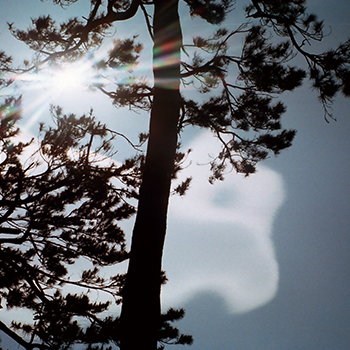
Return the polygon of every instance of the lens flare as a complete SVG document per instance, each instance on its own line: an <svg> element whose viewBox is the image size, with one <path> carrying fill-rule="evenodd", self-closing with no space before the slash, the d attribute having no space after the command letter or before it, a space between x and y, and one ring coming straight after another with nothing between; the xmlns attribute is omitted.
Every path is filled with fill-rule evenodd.
<svg viewBox="0 0 350 350"><path fill-rule="evenodd" d="M15 86L13 94L23 96L23 108L22 113L26 121L24 129L28 129L40 119L44 114L48 112L50 105L62 105L66 100L77 101L86 100L86 95L93 84L101 83L102 76L96 75L96 71L93 67L96 61L90 56L83 59L77 62L65 63L47 66L35 70L31 70L26 73L14 76Z"/></svg>
<svg viewBox="0 0 350 350"><path fill-rule="evenodd" d="M83 88L89 81L89 72L84 65L71 64L71 65L64 66L54 70L52 72L48 77L48 82L49 88L58 93L73 91Z"/></svg>

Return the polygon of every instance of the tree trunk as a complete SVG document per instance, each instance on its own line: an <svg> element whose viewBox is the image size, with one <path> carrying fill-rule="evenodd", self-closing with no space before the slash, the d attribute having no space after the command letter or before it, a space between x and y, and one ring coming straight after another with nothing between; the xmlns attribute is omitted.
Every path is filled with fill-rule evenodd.
<svg viewBox="0 0 350 350"><path fill-rule="evenodd" d="M178 12L178 0L154 0L155 9L153 22L154 36L153 66L155 82L153 102L150 121L150 129L148 145L135 225L133 232L129 265L123 295L123 300L121 316L121 350L157 350L157 332L159 327L160 305L160 282L163 248L166 231L167 213L170 191L171 177L173 172L177 141L177 131L180 109L180 96L179 92L180 76L180 51L182 43L182 38Z"/></svg>

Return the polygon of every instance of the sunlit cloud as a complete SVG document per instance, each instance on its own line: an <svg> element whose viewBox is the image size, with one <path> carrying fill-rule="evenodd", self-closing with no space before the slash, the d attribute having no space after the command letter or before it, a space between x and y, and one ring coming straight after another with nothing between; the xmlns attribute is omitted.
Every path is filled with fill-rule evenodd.
<svg viewBox="0 0 350 350"><path fill-rule="evenodd" d="M261 306L273 299L277 291L279 274L272 238L273 222L277 211L283 202L285 195L283 179L278 173L264 166L260 166L257 173L247 178L233 173L227 174L225 181L208 184L209 166L196 165L208 163L208 154L214 155L218 151L219 143L209 134L205 133L194 141L190 146L193 150L191 158L193 164L183 171L183 176L192 176L193 180L189 192L183 197L173 197L170 204L170 213L168 231L164 256L164 265L169 281L163 289L164 304L168 305L179 304L203 290L219 293L226 301L229 312L245 312Z"/></svg>

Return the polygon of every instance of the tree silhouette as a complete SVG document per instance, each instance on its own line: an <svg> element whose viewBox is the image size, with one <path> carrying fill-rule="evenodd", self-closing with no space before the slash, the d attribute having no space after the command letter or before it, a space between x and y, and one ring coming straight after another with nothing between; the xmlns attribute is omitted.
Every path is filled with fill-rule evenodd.
<svg viewBox="0 0 350 350"><path fill-rule="evenodd" d="M118 224L135 213L135 207L129 202L137 198L141 174L142 157L127 160L121 165L110 160L112 148L111 142L116 135L105 126L95 120L91 113L78 118L74 115L64 115L59 107L51 110L56 127L41 125L37 146L33 140L25 143L18 141L16 123L20 115L20 100L9 98L2 107L0 134L2 157L0 166L1 220L0 234L1 254L1 272L0 294L6 301L7 308L25 308L31 310L36 321L32 324L13 322L11 327L32 336L32 341L25 341L0 321L0 328L27 349L64 349L75 343L108 343L112 341L118 343L120 339L118 318L99 317L111 305L111 299L104 302L93 302L90 291L108 294L115 303L120 304L120 291L124 282L124 274L117 274L102 278L100 268L117 264L128 258L123 231ZM171 309L163 316L162 325L158 339L162 341L187 342L191 339L180 334L169 322L182 317L184 311ZM91 324L84 328L76 321L77 317L87 319ZM72 267L80 272L72 274Z"/></svg>
<svg viewBox="0 0 350 350"><path fill-rule="evenodd" d="M42 346L21 342L27 348L66 348L76 340L84 341L85 334L74 320L74 316L81 316L90 320L95 328L100 322L96 316L108 308L110 302L91 302L87 294L74 293L62 294L60 286L69 285L79 287L80 291L89 289L109 293L118 303L123 275L116 275L106 279L99 276L99 269L125 260L128 255L125 249L124 234L117 222L128 218L136 211L128 201L135 196L134 179L126 181L128 169L127 165L108 164L100 167L96 154L110 149L110 139L106 138L108 134L105 126L97 123L91 115L77 118L73 115L62 115L60 109L51 110L57 126L46 129L43 124L40 131L41 137L36 148L32 141L25 143L13 140L15 130L12 124L16 116L12 111L18 112L18 101L8 100L2 116L3 132L1 136L3 160L1 164L1 295L6 301L7 308L19 307L32 310L35 317L34 324L13 323L14 328L40 338L46 346ZM72 278L68 272L68 267L73 266L77 259L85 260L84 269L78 277ZM112 176L122 180L125 184L125 188L118 188L111 183ZM26 160L20 158L27 149L35 150L32 156ZM101 140L96 149L92 148L99 137ZM101 343L106 340L101 337Z"/></svg>
<svg viewBox="0 0 350 350"><path fill-rule="evenodd" d="M313 14L308 14L304 0L247 0L245 23L233 30L217 29L211 37L195 36L191 45L183 42L178 9L178 0L131 1L113 0L92 0L90 13L82 19L72 18L59 25L49 15L33 19L29 30L19 30L10 24L12 34L36 52L35 62L26 61L16 72L28 72L40 69L46 65L79 59L100 45L114 22L128 20L140 11L144 14L145 24L153 41L153 84L135 77L126 83L118 83L113 91L100 84L94 86L110 97L115 105L142 109L150 112L149 134L146 155L142 163L136 220L133 232L128 268L122 293L122 309L120 317L120 349L156 349L161 317L160 307L161 265L171 181L179 167L177 163L178 135L189 125L209 129L221 142L221 151L210 163L212 174L209 181L222 180L225 172L232 169L248 175L255 171L257 163L265 159L271 152L276 154L291 145L295 131L282 128L281 118L287 108L274 98L286 91L292 91L308 79L317 93L324 108L326 120L331 117L330 105L338 91L349 97L349 41L334 49L318 54L309 53L308 46L324 38L323 23ZM95 68L105 70L134 65L138 60L142 47L134 38L117 40L108 57L96 63ZM229 0L185 0L191 15L200 17L210 24L222 24L235 3ZM179 89L181 84L192 84L208 98L203 103L192 99ZM230 45L231 40L239 37L244 38L240 54L233 54ZM68 6L78 0L53 0L57 5ZM189 179L176 189L182 194L190 184ZM296 65L295 56L304 57L305 65ZM4 55L2 59L5 71L10 71ZM152 24L148 11L152 11ZM219 90L218 95L209 92Z"/></svg>

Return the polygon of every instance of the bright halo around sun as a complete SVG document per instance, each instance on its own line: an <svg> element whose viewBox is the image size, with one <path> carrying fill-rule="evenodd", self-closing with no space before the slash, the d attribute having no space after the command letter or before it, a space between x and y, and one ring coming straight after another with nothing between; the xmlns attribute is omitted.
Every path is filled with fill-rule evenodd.
<svg viewBox="0 0 350 350"><path fill-rule="evenodd" d="M93 96L99 94L92 94L96 87L101 86L110 81L95 68L95 59L92 57L87 57L75 62L60 62L56 64L38 66L38 69L32 69L14 78L17 82L16 88L23 97L23 112L28 116L25 128L29 128L49 112L50 106L59 106L74 113L86 109L86 104L90 107L96 101Z"/></svg>
<svg viewBox="0 0 350 350"><path fill-rule="evenodd" d="M71 94L78 93L83 89L87 89L87 88L91 82L92 76L91 67L81 62L76 62L78 63L73 63L61 65L51 69L46 73L46 80L45 84L51 95L59 95L67 93Z"/></svg>

